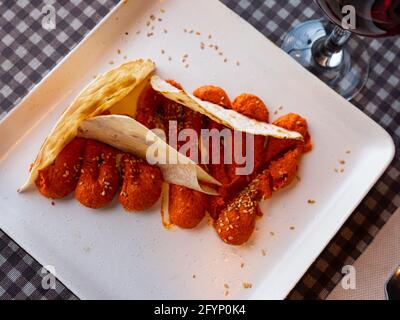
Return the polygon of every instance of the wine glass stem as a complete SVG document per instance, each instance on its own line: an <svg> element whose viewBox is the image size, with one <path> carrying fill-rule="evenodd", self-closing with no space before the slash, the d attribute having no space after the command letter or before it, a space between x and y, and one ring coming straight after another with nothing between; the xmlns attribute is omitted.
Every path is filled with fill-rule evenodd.
<svg viewBox="0 0 400 320"><path fill-rule="evenodd" d="M339 67L341 63L343 58L342 48L346 45L352 33L337 26L335 26L330 35L316 42L313 49L314 53L314 57L317 64L322 67L329 68L334 68Z"/></svg>

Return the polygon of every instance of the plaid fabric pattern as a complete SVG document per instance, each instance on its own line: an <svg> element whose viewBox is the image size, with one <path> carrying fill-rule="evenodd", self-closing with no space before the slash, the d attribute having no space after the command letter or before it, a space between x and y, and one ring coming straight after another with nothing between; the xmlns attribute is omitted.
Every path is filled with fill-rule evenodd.
<svg viewBox="0 0 400 320"><path fill-rule="evenodd" d="M376 40L372 39L364 39L371 56L371 74L366 87L353 101L355 105L385 128L395 140L397 152L396 158L384 175L370 192L290 294L288 299L324 299L340 280L342 267L353 262L365 249L380 229L400 205L400 162L398 153L400 142L400 37ZM3 0L0 5L0 119L18 103L20 99L52 69L109 11L119 1L115 0L88 0L46 1L55 5L57 12L57 28L50 33L41 27L41 11L44 1L38 0ZM59 282L54 290L43 290L41 284L42 278L40 265L5 234L0 230L0 299L77 299L74 295ZM284 34L294 26L306 20L322 17L322 13L311 0L307 1L293 0L284 1L270 0L221 0L229 7L254 26L270 39L279 45Z"/></svg>

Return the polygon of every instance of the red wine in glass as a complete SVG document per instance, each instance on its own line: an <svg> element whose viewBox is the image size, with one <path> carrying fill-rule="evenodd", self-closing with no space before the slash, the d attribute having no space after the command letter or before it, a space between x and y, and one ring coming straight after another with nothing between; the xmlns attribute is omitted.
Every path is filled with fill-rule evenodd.
<svg viewBox="0 0 400 320"><path fill-rule="evenodd" d="M350 5L354 7L356 15L356 29L349 30L360 35L372 37L383 37L400 35L400 0L315 0L329 18L338 25L341 26L343 17L347 15L347 11L343 12L342 10L344 6Z"/></svg>

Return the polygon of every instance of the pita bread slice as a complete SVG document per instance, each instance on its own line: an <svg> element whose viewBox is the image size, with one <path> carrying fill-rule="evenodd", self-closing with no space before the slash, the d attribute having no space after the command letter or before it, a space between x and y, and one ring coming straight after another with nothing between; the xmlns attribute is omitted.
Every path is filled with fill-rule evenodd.
<svg viewBox="0 0 400 320"><path fill-rule="evenodd" d="M118 149L135 155L146 160L151 164L159 166L163 174L165 182L183 186L211 195L216 195L219 193L209 185L220 186L219 182L189 158L185 156L169 145L152 131L130 117L118 115L110 115L108 116L100 116L88 119L80 123L79 136L90 139L96 140L112 146Z"/></svg>
<svg viewBox="0 0 400 320"><path fill-rule="evenodd" d="M199 99L187 92L179 89L171 85L157 76L153 76L151 79L152 88L167 98L185 106L208 117L213 120L230 128L239 131L255 135L270 136L281 139L292 139L301 140L304 138L298 133L293 131L289 131L280 127L251 119L233 110L226 109L218 105L208 102Z"/></svg>

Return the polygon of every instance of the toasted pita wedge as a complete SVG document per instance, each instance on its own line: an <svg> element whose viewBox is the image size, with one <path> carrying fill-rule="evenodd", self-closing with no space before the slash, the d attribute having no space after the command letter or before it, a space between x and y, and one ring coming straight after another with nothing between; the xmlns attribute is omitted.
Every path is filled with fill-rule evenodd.
<svg viewBox="0 0 400 320"><path fill-rule="evenodd" d="M194 162L170 146L153 132L135 120L126 116L114 115L96 117L83 121L80 125L79 136L100 141L123 151L130 153L147 160L150 164L154 164L160 167L163 173L163 177L166 182L184 186L207 194L214 195L219 194L209 185L221 185L218 181L211 176Z"/></svg>
<svg viewBox="0 0 400 320"><path fill-rule="evenodd" d="M303 138L300 133L286 130L280 127L251 119L233 110L226 109L218 105L208 102L199 99L184 90L180 90L157 76L153 76L151 79L152 88L167 98L185 106L208 117L213 120L230 128L239 131L257 135L270 136L281 139L291 139L302 140Z"/></svg>

